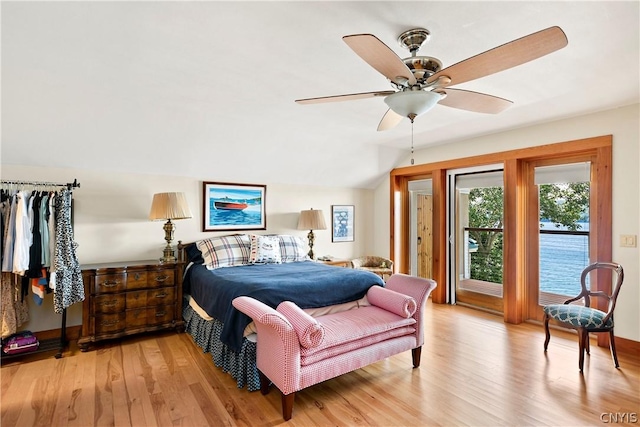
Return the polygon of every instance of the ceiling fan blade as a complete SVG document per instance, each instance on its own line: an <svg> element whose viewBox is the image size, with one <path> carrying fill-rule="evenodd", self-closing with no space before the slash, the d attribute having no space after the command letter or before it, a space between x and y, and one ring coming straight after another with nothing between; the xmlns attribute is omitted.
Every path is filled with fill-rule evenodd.
<svg viewBox="0 0 640 427"><path fill-rule="evenodd" d="M378 126L377 131L382 131L392 129L400 123L404 117L396 113L389 108L381 120Z"/></svg>
<svg viewBox="0 0 640 427"><path fill-rule="evenodd" d="M323 97L302 99L295 100L296 103L303 104L312 104L332 102L336 102L361 99L376 97L382 97L390 95L396 92L392 90L384 91L369 92L349 94Z"/></svg>
<svg viewBox="0 0 640 427"><path fill-rule="evenodd" d="M438 103L445 106L481 113L494 114L500 113L513 104L512 101L494 96L477 92L450 88L437 89L437 92L447 94Z"/></svg>
<svg viewBox="0 0 640 427"><path fill-rule="evenodd" d="M413 74L400 57L385 44L372 34L357 34L344 36L343 39L350 48L371 66L390 80L398 84L404 85L406 81L411 85L416 84L416 80Z"/></svg>
<svg viewBox="0 0 640 427"><path fill-rule="evenodd" d="M517 66L549 54L566 46L568 42L566 35L560 27L554 26L515 40L474 56L443 69L427 79L427 83L431 83L437 80L441 75L451 79L442 86L448 86L462 83L489 75Z"/></svg>

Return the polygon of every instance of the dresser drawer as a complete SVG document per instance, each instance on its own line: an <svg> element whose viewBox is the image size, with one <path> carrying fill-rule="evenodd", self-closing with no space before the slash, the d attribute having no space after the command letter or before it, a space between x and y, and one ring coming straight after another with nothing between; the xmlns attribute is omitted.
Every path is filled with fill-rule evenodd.
<svg viewBox="0 0 640 427"><path fill-rule="evenodd" d="M97 335L116 332L123 331L126 325L124 312L113 314L104 314L100 316L96 316L95 321L95 330Z"/></svg>
<svg viewBox="0 0 640 427"><path fill-rule="evenodd" d="M93 309L95 314L100 314L117 313L122 312L125 308L125 299L124 295L116 294L100 294L102 295L97 295L92 299L93 305Z"/></svg>
<svg viewBox="0 0 640 427"><path fill-rule="evenodd" d="M126 311L126 325L127 329L132 329L138 327L143 327L147 325L147 307L139 308Z"/></svg>
<svg viewBox="0 0 640 427"><path fill-rule="evenodd" d="M147 303L147 293L150 291L144 290L140 290L138 291L131 291L126 293L126 308L129 309L141 308L146 307Z"/></svg>
<svg viewBox="0 0 640 427"><path fill-rule="evenodd" d="M147 308L147 324L150 325L160 324L164 323L168 323L174 320L174 306L172 305L170 306L163 306L151 307Z"/></svg>
<svg viewBox="0 0 640 427"><path fill-rule="evenodd" d="M161 288L147 291L147 295L146 297L148 306L152 306L173 304L175 301L175 288L171 287Z"/></svg>
<svg viewBox="0 0 640 427"><path fill-rule="evenodd" d="M173 286L175 283L175 273L173 269L161 269L163 270L148 271L148 287L156 287Z"/></svg>
<svg viewBox="0 0 640 427"><path fill-rule="evenodd" d="M107 293L119 292L123 291L126 287L127 275L126 273L118 273L120 274L115 274L97 275L95 278L95 283L94 288L92 293L96 294Z"/></svg>
<svg viewBox="0 0 640 427"><path fill-rule="evenodd" d="M126 287L128 290L146 288L148 279L147 271L134 271L127 273L127 282Z"/></svg>

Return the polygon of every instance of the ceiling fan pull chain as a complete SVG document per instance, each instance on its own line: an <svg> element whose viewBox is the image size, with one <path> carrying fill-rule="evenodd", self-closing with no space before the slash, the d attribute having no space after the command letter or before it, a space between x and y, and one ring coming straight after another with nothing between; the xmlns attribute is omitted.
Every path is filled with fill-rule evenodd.
<svg viewBox="0 0 640 427"><path fill-rule="evenodd" d="M414 165L414 117L410 117L411 125L411 165Z"/></svg>

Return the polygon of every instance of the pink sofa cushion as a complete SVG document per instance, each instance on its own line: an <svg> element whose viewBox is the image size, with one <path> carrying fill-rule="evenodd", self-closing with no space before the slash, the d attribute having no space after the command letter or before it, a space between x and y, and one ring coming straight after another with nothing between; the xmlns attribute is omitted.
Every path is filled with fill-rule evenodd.
<svg viewBox="0 0 640 427"><path fill-rule="evenodd" d="M368 306L339 313L335 313L322 316L315 319L322 325L324 332L324 338L321 345L314 347L301 348L300 354L302 367L320 360L392 338L415 333L415 318L404 318L376 306Z"/></svg>
<svg viewBox="0 0 640 427"><path fill-rule="evenodd" d="M376 306L384 309L405 318L409 318L416 312L417 306L415 299L411 297L389 289L378 286L372 286L367 293L367 298L370 303Z"/></svg>
<svg viewBox="0 0 640 427"><path fill-rule="evenodd" d="M325 334L323 326L315 319L305 312L294 303L290 301L284 301L278 305L276 310L286 317L293 327L298 337L300 344L303 348L309 348L316 347L322 344Z"/></svg>

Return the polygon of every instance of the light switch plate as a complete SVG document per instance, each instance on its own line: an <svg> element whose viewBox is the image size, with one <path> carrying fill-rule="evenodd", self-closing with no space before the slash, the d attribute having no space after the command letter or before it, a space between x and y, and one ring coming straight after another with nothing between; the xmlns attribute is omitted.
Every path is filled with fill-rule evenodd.
<svg viewBox="0 0 640 427"><path fill-rule="evenodd" d="M620 238L620 246L623 247L636 247L637 245L637 236L635 235L621 235Z"/></svg>

